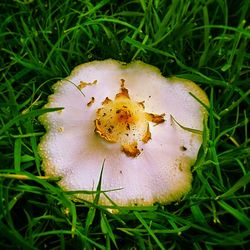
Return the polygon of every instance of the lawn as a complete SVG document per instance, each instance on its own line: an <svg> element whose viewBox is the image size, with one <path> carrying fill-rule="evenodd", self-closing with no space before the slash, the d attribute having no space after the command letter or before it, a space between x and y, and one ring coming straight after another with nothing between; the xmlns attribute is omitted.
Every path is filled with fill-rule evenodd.
<svg viewBox="0 0 250 250"><path fill-rule="evenodd" d="M250 141L249 134L250 94L250 4L249 0L195 0L191 1L179 0L141 0L127 1L105 0L100 1L88 0L17 0L13 1L1 0L0 5L0 179L0 249L180 249L249 249L250 241L250 220L249 216L250 202L249 186L250 178ZM86 62L111 58L124 62L139 60L158 67L164 76L174 76L194 81L205 91L210 101L208 124L209 137L204 133L203 143L196 162L192 169L193 179L191 191L183 197L180 201L166 205L158 204L142 207L129 207L119 208L119 213L113 213L97 203L84 202L80 203L72 201L69 194L56 185L57 178L41 178L44 174L41 165L42 161L38 153L38 143L46 131L37 118L48 111L43 108L49 95L53 93L52 85L57 81L69 75L73 67Z"/></svg>

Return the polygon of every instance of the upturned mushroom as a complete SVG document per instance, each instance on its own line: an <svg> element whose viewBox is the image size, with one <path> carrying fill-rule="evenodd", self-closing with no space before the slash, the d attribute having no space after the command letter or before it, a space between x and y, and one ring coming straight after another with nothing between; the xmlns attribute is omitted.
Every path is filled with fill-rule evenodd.
<svg viewBox="0 0 250 250"><path fill-rule="evenodd" d="M76 67L66 79L58 81L54 86L54 93L49 98L46 108L63 107L60 111L47 113L41 116L40 120L47 130L39 145L39 152L43 161L42 165L46 175L62 177L58 184L66 191L96 191L100 179L102 192L99 198L99 204L110 205L111 201L120 206L150 205L156 202L166 204L178 200L190 190L192 181L191 166L195 163L199 149L202 143L202 134L204 123L207 119L207 113L204 106L208 105L207 95L194 83L188 80L163 77L157 68L139 61L128 64L109 59L109 60L89 62ZM94 200L95 195L79 192L74 198L90 201Z"/></svg>

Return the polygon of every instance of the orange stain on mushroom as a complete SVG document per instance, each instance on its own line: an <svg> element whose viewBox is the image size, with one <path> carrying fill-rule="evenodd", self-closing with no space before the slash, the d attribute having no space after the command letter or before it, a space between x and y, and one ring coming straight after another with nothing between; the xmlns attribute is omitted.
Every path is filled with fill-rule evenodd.
<svg viewBox="0 0 250 250"><path fill-rule="evenodd" d="M134 121L135 117L134 117L129 109L125 106L124 106L120 109L116 110L117 117L118 123L126 123L126 125L128 125L132 123L134 123Z"/></svg>
<svg viewBox="0 0 250 250"><path fill-rule="evenodd" d="M145 109L145 104L144 106L145 101L138 102L139 106L140 104L142 108Z"/></svg>
<svg viewBox="0 0 250 250"><path fill-rule="evenodd" d="M120 92L115 95L115 99L111 100L108 96L102 103L102 108L97 109L96 113L95 126L95 131L99 136L107 141L107 142L118 143L121 145L122 150L127 156L132 157L137 157L141 152L138 148L138 143L147 143L151 138L151 134L149 126L149 122L152 122L156 124L162 123L166 120L163 118L165 114L158 115L156 114L147 113L143 110L145 109L144 101L138 102L130 99L129 92L127 88L125 88L125 80L121 78L121 87Z"/></svg>
<svg viewBox="0 0 250 250"><path fill-rule="evenodd" d="M94 130L98 135L106 140L106 141L111 142L116 142L112 137L111 135L110 137L110 133L107 133L105 129L104 130L101 122L99 119L96 119L94 123L95 123L95 130Z"/></svg>
<svg viewBox="0 0 250 250"><path fill-rule="evenodd" d="M149 127L149 123L147 129L146 133L142 139L143 142L146 143L151 139L151 133Z"/></svg>
<svg viewBox="0 0 250 250"><path fill-rule="evenodd" d="M121 90L121 92L116 95L115 99L122 98L126 98L130 99L128 92L128 91L129 90L124 87L122 87Z"/></svg>
<svg viewBox="0 0 250 250"><path fill-rule="evenodd" d="M111 98L110 100L107 96L104 101L103 100L102 105L105 105L111 102Z"/></svg>
<svg viewBox="0 0 250 250"><path fill-rule="evenodd" d="M148 121L150 121L157 124L163 123L165 120L164 118L165 114L158 115L150 113L146 113L146 114Z"/></svg>
<svg viewBox="0 0 250 250"><path fill-rule="evenodd" d="M127 156L131 157L135 157L139 155L140 154L140 150L138 148L137 142L132 142L134 143L122 145L122 150Z"/></svg>
<svg viewBox="0 0 250 250"><path fill-rule="evenodd" d="M92 81L94 82L88 82L80 81L79 85L77 86L79 90L81 90L87 86L91 86L97 84L97 80Z"/></svg>

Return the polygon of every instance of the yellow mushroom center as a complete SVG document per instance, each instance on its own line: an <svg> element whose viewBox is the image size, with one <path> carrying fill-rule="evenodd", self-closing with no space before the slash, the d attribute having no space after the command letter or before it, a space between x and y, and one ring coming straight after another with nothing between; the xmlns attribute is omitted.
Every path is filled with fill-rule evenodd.
<svg viewBox="0 0 250 250"><path fill-rule="evenodd" d="M151 114L144 111L144 102L138 102L131 100L128 91L124 86L124 81L125 80L121 79L121 91L116 95L114 100L112 100L107 97L102 103L102 107L97 110L97 114L95 122L95 132L104 139L109 142L118 143L122 146L122 151L128 156L135 157L139 155L141 151L137 146L141 143L147 143L151 138L151 133L149 129L149 121L153 122L158 124L164 122L164 114L160 115Z"/></svg>

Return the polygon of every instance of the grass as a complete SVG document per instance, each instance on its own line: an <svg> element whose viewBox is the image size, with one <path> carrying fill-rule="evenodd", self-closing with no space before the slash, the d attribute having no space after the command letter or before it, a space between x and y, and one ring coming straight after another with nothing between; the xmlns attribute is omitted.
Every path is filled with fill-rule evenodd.
<svg viewBox="0 0 250 250"><path fill-rule="evenodd" d="M248 0L237 1L229 0L189 1L145 0L125 1L105 0L99 1L21 0L11 1L3 0L0 4L0 66L0 245L0 249L70 249L140 249L246 249L250 242L250 220L249 216L250 202L250 195L248 191L250 179L249 162L250 158L249 135L250 93L249 89L250 65L249 41L250 35L250 4ZM167 76L173 75L195 81L205 90L210 100L208 128L210 137L206 137L193 170L194 178L191 191L180 202L166 206L158 204L148 207L122 208L118 214L111 214L96 203L74 203L65 192L58 188L53 180L38 178L43 175L37 148L39 141L45 130L38 121L38 116L45 112L54 111L42 109L52 91L51 86L59 79L67 76L76 65L96 59L112 58L127 62L137 59L156 66Z"/></svg>

